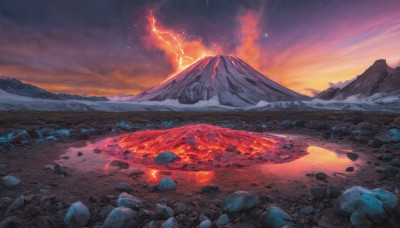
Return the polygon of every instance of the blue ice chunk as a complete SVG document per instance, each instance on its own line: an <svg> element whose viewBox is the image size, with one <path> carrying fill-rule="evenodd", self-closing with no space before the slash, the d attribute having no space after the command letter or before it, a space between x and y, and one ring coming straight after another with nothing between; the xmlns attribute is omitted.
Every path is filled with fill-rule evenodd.
<svg viewBox="0 0 400 228"><path fill-rule="evenodd" d="M174 122L170 121L162 121L161 123L164 127L168 127L172 126L172 123Z"/></svg>
<svg viewBox="0 0 400 228"><path fill-rule="evenodd" d="M66 129L59 129L61 130L57 130L55 133L56 135L65 137L69 137L70 133L70 130Z"/></svg>
<svg viewBox="0 0 400 228"><path fill-rule="evenodd" d="M115 126L125 128L131 128L131 126L125 122L123 121L119 122L118 121L115 125Z"/></svg>

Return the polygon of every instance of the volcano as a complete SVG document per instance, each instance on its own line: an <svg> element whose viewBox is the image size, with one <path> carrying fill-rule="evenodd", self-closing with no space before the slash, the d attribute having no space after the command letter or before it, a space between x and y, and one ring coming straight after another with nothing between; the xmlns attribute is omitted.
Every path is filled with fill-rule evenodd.
<svg viewBox="0 0 400 228"><path fill-rule="evenodd" d="M218 99L220 104L241 107L254 105L263 100L268 102L306 100L308 97L297 93L269 79L238 58L233 56L220 56L204 57L165 82L155 87L145 91L137 95L133 100L140 101L163 101L168 99L177 100L183 104L191 104L212 99Z"/></svg>

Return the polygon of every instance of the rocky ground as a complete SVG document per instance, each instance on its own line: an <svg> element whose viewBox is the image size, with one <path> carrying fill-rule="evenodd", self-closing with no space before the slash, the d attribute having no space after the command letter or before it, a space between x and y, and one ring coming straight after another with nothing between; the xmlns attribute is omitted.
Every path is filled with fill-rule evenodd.
<svg viewBox="0 0 400 228"><path fill-rule="evenodd" d="M285 225L296 227L358 227L400 227L400 213L396 202L400 195L400 116L391 114L342 112L283 112L221 113L175 113L171 112L135 113L108 113L94 112L88 113L66 112L62 113L38 112L0 112L0 176L3 180L0 189L0 227L188 227L281 227ZM220 185L199 187L198 191L178 192L180 185L166 178L157 186L145 186L135 174L124 176L106 175L93 172L83 173L54 164L68 147L110 135L146 129L162 129L194 123L203 123L258 132L271 132L295 134L321 145L343 145L352 150L348 156L353 159L363 159L365 165L355 168L351 175L336 175L312 174L286 185L242 186L237 189L227 189ZM388 191L370 191L352 186L361 186L369 189L382 188Z"/></svg>

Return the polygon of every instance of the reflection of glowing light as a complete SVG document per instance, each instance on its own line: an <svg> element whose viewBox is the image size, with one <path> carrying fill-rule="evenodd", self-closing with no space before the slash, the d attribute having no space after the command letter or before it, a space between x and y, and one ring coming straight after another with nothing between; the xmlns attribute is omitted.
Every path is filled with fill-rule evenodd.
<svg viewBox="0 0 400 228"><path fill-rule="evenodd" d="M281 176L281 171L285 170L284 176L298 176L299 173L310 172L311 166L319 170L327 172L335 172L342 171L349 166L352 166L353 162L344 155L340 156L336 153L332 151L319 147L314 146L310 146L307 150L309 154L306 156L300 158L289 163L285 163L279 164L274 165L262 166L262 170L264 171L264 175L269 174L275 176Z"/></svg>
<svg viewBox="0 0 400 228"><path fill-rule="evenodd" d="M205 183L210 183L213 177L213 172L209 171L199 171L195 172L195 177L196 183L202 184Z"/></svg>
<svg viewBox="0 0 400 228"><path fill-rule="evenodd" d="M109 162L105 164L103 169L104 169L105 174L107 174L108 176L109 172L109 167L111 162Z"/></svg>
<svg viewBox="0 0 400 228"><path fill-rule="evenodd" d="M153 170L152 169L151 174L154 179L156 178L156 174L158 173L158 170Z"/></svg>

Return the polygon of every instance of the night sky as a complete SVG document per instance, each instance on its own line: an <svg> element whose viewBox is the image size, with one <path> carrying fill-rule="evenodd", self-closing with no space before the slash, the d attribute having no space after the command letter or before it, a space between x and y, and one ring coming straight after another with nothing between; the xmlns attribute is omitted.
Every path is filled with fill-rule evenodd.
<svg viewBox="0 0 400 228"><path fill-rule="evenodd" d="M206 55L236 55L272 80L298 92L309 95L327 88L332 84L351 79L360 74L376 60L383 58L392 66L400 65L400 0L273 0L269 1L253 0L247 1L239 0L89 0L0 0L0 76L13 77L54 92L64 92L82 95L104 95L109 96L135 94L158 84L194 61ZM177 62L182 58L182 63Z"/></svg>

